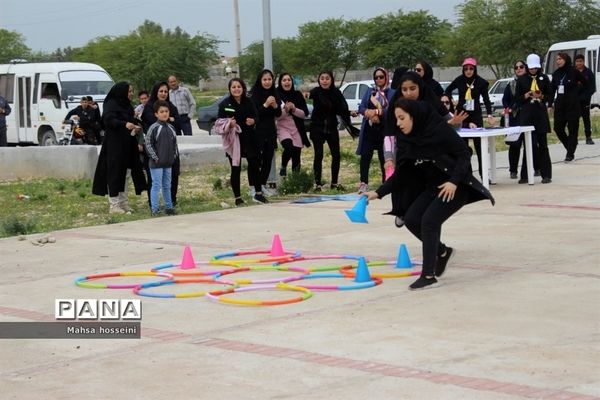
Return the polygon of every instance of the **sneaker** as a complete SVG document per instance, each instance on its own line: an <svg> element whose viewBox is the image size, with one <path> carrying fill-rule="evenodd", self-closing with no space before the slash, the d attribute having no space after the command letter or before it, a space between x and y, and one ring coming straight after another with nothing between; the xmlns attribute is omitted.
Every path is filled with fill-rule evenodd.
<svg viewBox="0 0 600 400"><path fill-rule="evenodd" d="M368 192L369 188L367 183L361 182L359 185L358 194L362 194Z"/></svg>
<svg viewBox="0 0 600 400"><path fill-rule="evenodd" d="M128 202L123 202L119 204L119 207L124 210L124 211L128 213L132 213L133 211L133 210L130 206Z"/></svg>
<svg viewBox="0 0 600 400"><path fill-rule="evenodd" d="M537 177L541 176L541 174L540 170L534 170L534 176Z"/></svg>
<svg viewBox="0 0 600 400"><path fill-rule="evenodd" d="M160 211L158 210L155 211L151 210L151 216L156 217L160 215Z"/></svg>
<svg viewBox="0 0 600 400"><path fill-rule="evenodd" d="M589 138L586 138L586 144L589 145L594 145L595 143L591 137L587 137Z"/></svg>
<svg viewBox="0 0 600 400"><path fill-rule="evenodd" d="M437 286L438 280L434 277L428 278L424 276L420 276L416 281L412 283L409 287L410 290L418 290L428 288L432 288L436 286Z"/></svg>
<svg viewBox="0 0 600 400"><path fill-rule="evenodd" d="M403 227L405 223L405 222L402 216L396 216L394 222L396 227L399 228Z"/></svg>
<svg viewBox="0 0 600 400"><path fill-rule="evenodd" d="M279 174L281 177L285 177L287 174L286 168L281 168L279 172Z"/></svg>
<svg viewBox="0 0 600 400"><path fill-rule="evenodd" d="M522 179L519 179L518 184L526 184L528 183L528 179L524 178L520 178Z"/></svg>
<svg viewBox="0 0 600 400"><path fill-rule="evenodd" d="M343 191L346 189L340 184L333 184L333 182L330 186L330 189L333 190Z"/></svg>
<svg viewBox="0 0 600 400"><path fill-rule="evenodd" d="M239 206L243 205L245 203L243 199L240 197L236 198L235 199L235 205L236 207Z"/></svg>
<svg viewBox="0 0 600 400"><path fill-rule="evenodd" d="M517 173L515 172L510 172L510 179L517 179L518 177Z"/></svg>
<svg viewBox="0 0 600 400"><path fill-rule="evenodd" d="M435 276L437 277L441 277L444 273L447 265L450 259L454 256L455 252L452 247L446 247L446 251L444 255L442 255L438 256L436 265L435 270Z"/></svg>
<svg viewBox="0 0 600 400"><path fill-rule="evenodd" d="M251 187L249 191L250 198L251 197L252 197L256 194L255 189L254 187Z"/></svg>
<svg viewBox="0 0 600 400"><path fill-rule="evenodd" d="M543 178L541 182L543 184L547 184L552 182L551 178Z"/></svg>
<svg viewBox="0 0 600 400"><path fill-rule="evenodd" d="M268 188L276 190L277 186L277 183L275 182L268 182Z"/></svg>
<svg viewBox="0 0 600 400"><path fill-rule="evenodd" d="M110 205L109 212L111 214L125 214L128 212L122 208L118 205Z"/></svg>
<svg viewBox="0 0 600 400"><path fill-rule="evenodd" d="M170 215L172 216L177 214L175 209L174 208L170 208L165 210L166 215Z"/></svg>
<svg viewBox="0 0 600 400"><path fill-rule="evenodd" d="M269 202L265 196L261 193L258 193L254 195L253 200L255 202L265 204L269 203Z"/></svg>
<svg viewBox="0 0 600 400"><path fill-rule="evenodd" d="M574 156L568 156L570 155L566 156L564 162L567 163L568 163L574 160Z"/></svg>

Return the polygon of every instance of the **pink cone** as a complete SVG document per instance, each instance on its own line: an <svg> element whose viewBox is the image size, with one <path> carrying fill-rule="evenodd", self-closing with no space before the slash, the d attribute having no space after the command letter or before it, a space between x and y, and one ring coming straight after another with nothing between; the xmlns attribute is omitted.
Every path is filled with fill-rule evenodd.
<svg viewBox="0 0 600 400"><path fill-rule="evenodd" d="M183 257L180 265L180 269L192 269L196 268L196 264L194 260L190 246L186 246L184 250Z"/></svg>
<svg viewBox="0 0 600 400"><path fill-rule="evenodd" d="M284 256L285 254L281 241L280 236L276 233L273 237L272 243L272 247L269 254L270 256L275 257Z"/></svg>

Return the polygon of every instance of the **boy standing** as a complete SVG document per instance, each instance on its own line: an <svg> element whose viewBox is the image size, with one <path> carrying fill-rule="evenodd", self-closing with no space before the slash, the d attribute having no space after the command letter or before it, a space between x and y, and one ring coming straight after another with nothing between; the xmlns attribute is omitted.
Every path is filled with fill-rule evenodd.
<svg viewBox="0 0 600 400"><path fill-rule="evenodd" d="M171 178L172 166L178 153L176 134L175 129L168 123L169 117L169 107L168 103L162 100L157 100L154 104L154 110L157 121L151 125L146 134L145 139L146 151L148 155L150 172L152 179L152 184L150 198L152 216L156 216L159 212L159 194L162 188L162 194L165 207L165 211L167 215L175 215L175 210L172 203L171 192Z"/></svg>

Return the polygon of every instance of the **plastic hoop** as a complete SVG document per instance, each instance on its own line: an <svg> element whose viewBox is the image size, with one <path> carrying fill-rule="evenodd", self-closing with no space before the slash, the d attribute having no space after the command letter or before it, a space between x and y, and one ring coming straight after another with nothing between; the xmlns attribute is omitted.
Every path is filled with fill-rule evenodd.
<svg viewBox="0 0 600 400"><path fill-rule="evenodd" d="M382 278L375 277L371 273L372 280L368 282L362 282L349 285L310 285L298 284L296 280L294 285L301 287L312 290L326 291L343 290L354 290L370 288L379 285L383 283ZM298 280L310 279L329 278L348 278L341 273L321 273L317 274L312 274L306 275Z"/></svg>
<svg viewBox="0 0 600 400"><path fill-rule="evenodd" d="M149 292L145 289L167 285L176 284L201 283L216 284L222 284L229 285L236 288L235 282L213 279L207 279L197 278L195 279L176 279L157 282L151 282L137 286L133 290L134 294L145 297L164 298L182 298L203 297L208 293L207 291L197 292L171 293L155 293Z"/></svg>
<svg viewBox="0 0 600 400"><path fill-rule="evenodd" d="M206 294L206 297L212 300L224 303L237 305L250 306L269 306L289 304L303 301L309 299L313 295L311 291L305 288L297 286L289 285L286 283L278 283L273 285L267 285L247 286L219 291L210 292ZM245 300L223 297L223 295L234 293L250 291L257 291L259 290L282 290L302 292L302 295L297 297L281 300Z"/></svg>
<svg viewBox="0 0 600 400"><path fill-rule="evenodd" d="M153 276L164 277L168 279L172 279L173 275L169 273L159 272L134 271L132 272L127 272L107 273L90 275L76 279L75 284L80 287L96 289L132 289L142 284L140 283L118 285L97 283L90 283L90 281L98 279L120 277L143 276Z"/></svg>

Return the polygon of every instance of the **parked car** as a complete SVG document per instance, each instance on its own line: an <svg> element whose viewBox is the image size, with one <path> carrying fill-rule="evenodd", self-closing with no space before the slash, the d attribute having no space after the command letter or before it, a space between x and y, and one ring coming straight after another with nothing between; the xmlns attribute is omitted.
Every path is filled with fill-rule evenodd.
<svg viewBox="0 0 600 400"><path fill-rule="evenodd" d="M514 79L512 78L503 78L498 80L492 85L488 91L490 100L492 104L492 108L494 113L498 112L502 113L503 110L502 99L504 92L509 83Z"/></svg>
<svg viewBox="0 0 600 400"><path fill-rule="evenodd" d="M359 106L361 102L362 98L366 92L372 88L374 84L372 80L366 80L362 81L357 81L345 83L340 87L340 91L341 91L348 104L350 111L358 111ZM352 117L351 119L353 124L360 124L362 121L362 115L358 115L357 117Z"/></svg>
<svg viewBox="0 0 600 400"><path fill-rule="evenodd" d="M215 122L218 117L218 113L219 105L223 100L229 96L229 94L225 94L213 103L207 106L198 107L197 110L197 120L196 120L198 127L202 130L208 131L209 135L210 135ZM307 104L309 114L306 116L304 121L307 133L310 131L310 115L312 112L313 107L312 104Z"/></svg>
<svg viewBox="0 0 600 400"><path fill-rule="evenodd" d="M452 97L455 104L456 106L458 99L458 89L454 89L452 93ZM438 83L442 86L442 87L444 91L445 91L447 87L451 84L451 81L442 81Z"/></svg>

